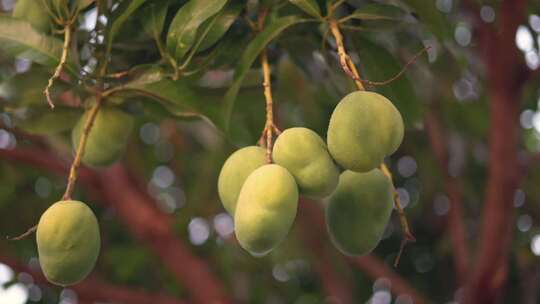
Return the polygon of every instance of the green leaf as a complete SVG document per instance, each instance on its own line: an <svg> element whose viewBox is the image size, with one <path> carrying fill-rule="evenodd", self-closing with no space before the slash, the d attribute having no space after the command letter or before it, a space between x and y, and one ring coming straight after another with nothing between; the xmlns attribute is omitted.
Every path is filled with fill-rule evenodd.
<svg viewBox="0 0 540 304"><path fill-rule="evenodd" d="M403 2L410 6L418 16L420 22L426 26L439 40L443 41L451 38L451 27L448 21L442 13L437 9L435 5L435 1L415 0L404 0Z"/></svg>
<svg viewBox="0 0 540 304"><path fill-rule="evenodd" d="M28 22L36 29L41 32L49 32L51 28L51 19L48 14L47 10L44 5L43 1L27 0L18 0L13 10L12 15L14 18L18 18L24 20Z"/></svg>
<svg viewBox="0 0 540 304"><path fill-rule="evenodd" d="M385 49L358 35L353 38L353 44L360 59L361 73L362 78L373 81L384 81L390 79L401 71L402 67L395 57ZM391 100L401 113L405 123L409 127L420 121L422 116L421 107L415 95L414 88L406 74L388 84L375 87L376 91Z"/></svg>
<svg viewBox="0 0 540 304"><path fill-rule="evenodd" d="M321 17L321 13L320 8L318 4L315 0L289 0L290 2L298 7L308 14L314 17L320 18Z"/></svg>
<svg viewBox="0 0 540 304"><path fill-rule="evenodd" d="M168 7L169 3L168 0L162 1L157 1L149 3L142 11L142 17L141 17L144 29L148 34L156 39L159 39L163 28Z"/></svg>
<svg viewBox="0 0 540 304"><path fill-rule="evenodd" d="M122 26L125 22L146 0L125 0L120 3L119 7L116 8L111 18L108 29L108 38L106 46L107 48L108 53L112 47L112 43L116 35L119 31Z"/></svg>
<svg viewBox="0 0 540 304"><path fill-rule="evenodd" d="M0 83L0 98L4 99L10 106L19 106L46 105L46 99L43 92L51 75L49 71L44 68L34 67L27 72L15 75L4 82ZM51 94L54 101L57 97L67 89L66 84L60 80L55 82L55 83L51 90Z"/></svg>
<svg viewBox="0 0 540 304"><path fill-rule="evenodd" d="M221 10L228 0L207 0L203 1L195 0L191 0L179 9L170 26L167 38L167 47L171 55L178 61L186 54L193 44L196 38L197 30L202 23Z"/></svg>
<svg viewBox="0 0 540 304"><path fill-rule="evenodd" d="M219 103L222 93L205 88L204 89L191 86L188 80L184 78L175 81L168 78L164 72L158 67L152 66L148 69L142 68L139 74L129 82L118 89L115 93L128 93L132 92L152 99L158 101L173 115L184 118L195 117L205 119L215 126L219 115Z"/></svg>
<svg viewBox="0 0 540 304"><path fill-rule="evenodd" d="M0 15L0 48L13 55L17 55L48 66L55 67L59 62L62 51L62 41L50 36L38 32L28 23L22 20ZM76 74L76 70L68 60L66 67L70 72Z"/></svg>
<svg viewBox="0 0 540 304"><path fill-rule="evenodd" d="M236 97L244 79L250 68L260 53L266 46L270 42L286 29L293 25L303 22L310 21L296 16L289 16L276 19L270 24L252 40L246 48L236 67L232 84L225 95L223 107L223 127L228 132L230 119L233 110Z"/></svg>
<svg viewBox="0 0 540 304"><path fill-rule="evenodd" d="M365 20L377 20L381 19L392 20L402 20L406 16L406 12L400 8L396 6L383 4L368 4L370 5L365 5L360 8L356 10L350 15L348 17Z"/></svg>
<svg viewBox="0 0 540 304"><path fill-rule="evenodd" d="M236 19L242 9L242 4L235 2L231 2L226 6L224 10L217 15L216 20L212 23L211 27L202 41L199 46L199 51L203 51L214 45L227 31Z"/></svg>
<svg viewBox="0 0 540 304"><path fill-rule="evenodd" d="M53 110L51 110L45 106L40 107L36 107L29 109L28 115L23 119L14 121L17 127L29 133L43 135L52 135L72 129L80 117L82 113L79 109L64 107L57 107Z"/></svg>

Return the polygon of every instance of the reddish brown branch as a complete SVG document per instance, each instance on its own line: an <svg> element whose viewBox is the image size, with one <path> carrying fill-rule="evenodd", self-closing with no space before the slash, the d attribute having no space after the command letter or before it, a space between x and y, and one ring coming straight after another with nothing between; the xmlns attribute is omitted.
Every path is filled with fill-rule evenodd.
<svg viewBox="0 0 540 304"><path fill-rule="evenodd" d="M161 259L164 264L180 282L186 286L195 303L231 303L223 288L204 261L191 253L187 247L178 239L172 229L172 217L159 211L155 202L145 193L137 189L125 170L120 164L102 172L98 172L85 168L81 168L80 180L83 185L90 188L93 192L97 192L116 210L119 217L135 236L150 247ZM33 166L59 174L63 175L67 174L69 168L67 162L46 151L17 148L13 150L0 150L0 158L27 163Z"/></svg>
<svg viewBox="0 0 540 304"><path fill-rule="evenodd" d="M448 163L449 161L447 141L446 137L439 123L439 120L431 110L425 115L424 125L433 151L444 178L444 186L451 205L448 213L446 226L452 245L453 256L455 260L454 268L459 285L464 285L469 268L469 251L466 239L462 198L462 190L463 186L461 180L450 175Z"/></svg>
<svg viewBox="0 0 540 304"><path fill-rule="evenodd" d="M316 202L301 200L299 219L304 230L304 238L306 243L321 262L329 265L331 257L326 248L328 242L324 236L327 234L324 228L325 224L324 216L321 208ZM415 304L419 304L428 303L424 296L411 286L398 274L377 257L372 255L356 258L346 258L349 263L362 271L373 280L380 278L388 278L391 282L391 292L396 295L409 295ZM341 294L344 299L350 299L350 290L348 286L327 286L325 288L327 292L332 292L335 294ZM336 270L329 270L330 274Z"/></svg>
<svg viewBox="0 0 540 304"><path fill-rule="evenodd" d="M504 0L500 7L497 31L491 29L490 34L480 41L482 58L486 71L488 94L490 98L489 159L489 170L487 179L479 241L476 257L475 267L465 290L465 303L477 304L488 303L494 303L501 295L507 276L508 258L514 213L512 205L513 197L519 183L519 165L517 156L519 139L517 134L519 106L521 91L524 80L520 75L523 59L515 45L515 34L520 22L524 21L525 16L526 0Z"/></svg>
<svg viewBox="0 0 540 304"><path fill-rule="evenodd" d="M150 293L146 291L129 287L120 286L114 285L104 282L93 276L76 285L69 287L76 292L79 299L83 302L112 302L120 304L152 304L156 303L165 304L186 304L187 302L176 299L172 297L157 293ZM6 256L0 256L0 262L9 266L17 272L25 272L31 274L35 281L40 285L45 285L49 284L41 272L35 271L25 265L14 259Z"/></svg>
<svg viewBox="0 0 540 304"><path fill-rule="evenodd" d="M324 290L327 296L336 299L338 303L347 304L353 303L352 294L352 287L350 281L346 279L343 275L339 275L334 267L334 258L329 251L326 240L321 236L326 234L324 220L319 206L317 206L318 202L301 199L299 208L301 211L298 215L298 220L301 226L301 236L304 242L309 249L313 256L312 262L315 270L319 275Z"/></svg>

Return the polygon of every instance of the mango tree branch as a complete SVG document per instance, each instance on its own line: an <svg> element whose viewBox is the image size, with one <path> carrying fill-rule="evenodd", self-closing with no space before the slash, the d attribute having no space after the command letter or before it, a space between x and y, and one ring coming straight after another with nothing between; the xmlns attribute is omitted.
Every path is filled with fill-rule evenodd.
<svg viewBox="0 0 540 304"><path fill-rule="evenodd" d="M424 125L432 149L443 176L445 189L451 205L448 214L446 226L447 233L449 233L454 260L454 266L457 279L460 286L463 286L467 278L469 271L470 252L466 240L465 226L463 217L462 190L463 186L461 180L450 175L448 165L449 158L446 137L440 125L439 120L432 111L428 111L425 116Z"/></svg>
<svg viewBox="0 0 540 304"><path fill-rule="evenodd" d="M163 213L157 208L158 204L134 183L124 167L120 165L116 165L99 173L86 167L81 168L81 181L89 193L100 197L95 203L104 202L114 209L119 218L126 226L132 235L150 248L161 260L163 264L173 275L180 282L185 286L194 303L215 303L224 304L233 303L218 279L213 274L208 264L201 258L193 254L185 244L177 237L177 233L173 229L173 216ZM0 159L25 163L44 170L63 176L68 170L68 166L65 160L50 152L40 149L17 148L13 150L0 150Z"/></svg>
<svg viewBox="0 0 540 304"><path fill-rule="evenodd" d="M81 282L71 287L77 294L79 301L98 302L112 302L120 304L152 304L156 303L165 304L187 304L187 302L159 293L151 293L143 290L139 290L131 287L114 285L103 281L94 276L91 276ZM37 284L42 285L50 285L42 273L32 269L26 265L10 257L4 255L0 257L0 262L7 265L17 272L22 272L29 273Z"/></svg>
<svg viewBox="0 0 540 304"><path fill-rule="evenodd" d="M339 29L339 25L337 21L331 18L328 23L333 36L336 41L339 59L342 68L345 72L348 75L353 79L358 89L362 91L365 90L359 73L354 63L351 58L347 53L344 44L343 37ZM397 267L402 253L405 247L408 242L414 242L415 238L411 231L405 214L402 207L401 207L399 195L394 186L393 187L393 195L395 207L398 212L404 236L400 246L399 252L395 259L394 266ZM386 176L392 181L392 175L384 163L381 165L381 169Z"/></svg>

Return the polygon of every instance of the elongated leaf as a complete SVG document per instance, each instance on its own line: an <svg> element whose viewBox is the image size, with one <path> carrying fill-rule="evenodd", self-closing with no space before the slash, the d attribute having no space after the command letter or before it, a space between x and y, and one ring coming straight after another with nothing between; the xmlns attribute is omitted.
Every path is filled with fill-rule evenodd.
<svg viewBox="0 0 540 304"><path fill-rule="evenodd" d="M109 24L108 33L107 49L109 52L112 46L112 43L116 35L122 26L126 21L146 0L124 0L115 10L112 16Z"/></svg>
<svg viewBox="0 0 540 304"><path fill-rule="evenodd" d="M253 39L246 48L236 67L233 82L231 86L226 93L223 106L223 125L225 130L228 131L230 119L236 97L244 79L250 68L260 53L266 46L270 42L286 29L291 26L299 23L309 21L297 16L287 16L275 20Z"/></svg>
<svg viewBox="0 0 540 304"><path fill-rule="evenodd" d="M195 41L197 30L202 23L221 10L228 0L208 0L202 1L196 0L192 0L180 8L170 25L167 37L167 47L170 53L178 62L185 55Z"/></svg>
<svg viewBox="0 0 540 304"><path fill-rule="evenodd" d="M207 49L216 43L227 31L236 19L242 9L242 5L237 2L232 2L227 5L223 11L219 13L212 25L207 34L203 39L199 47L199 51L203 51Z"/></svg>
<svg viewBox="0 0 540 304"><path fill-rule="evenodd" d="M219 100L223 93L218 93L207 88L203 89L195 88L184 78L176 81L169 79L163 71L159 68L150 66L149 68L143 67L131 81L123 86L117 92L121 94L133 92L160 102L170 113L176 116L185 118L196 117L204 119L215 125L219 114Z"/></svg>
<svg viewBox="0 0 540 304"><path fill-rule="evenodd" d="M356 10L350 15L347 17L356 19L367 20L389 20L402 21L406 14L402 9L396 6L383 4L368 4L370 5L365 5L360 8Z"/></svg>
<svg viewBox="0 0 540 304"><path fill-rule="evenodd" d="M450 38L451 34L450 29L452 28L443 14L437 9L435 5L435 1L415 0L404 0L403 2L409 5L415 12L419 18L420 22L426 26L439 40L443 41Z"/></svg>
<svg viewBox="0 0 540 304"><path fill-rule="evenodd" d="M151 36L158 40L163 29L164 24L169 2L168 0L163 1L155 1L150 3L143 9L142 20L143 26L145 31Z"/></svg>
<svg viewBox="0 0 540 304"><path fill-rule="evenodd" d="M316 0L289 0L290 2L298 7L311 16L320 18L321 17L321 13L320 8Z"/></svg>
<svg viewBox="0 0 540 304"><path fill-rule="evenodd" d="M360 64L363 78L374 81L384 81L391 78L401 71L402 67L400 63L384 48L379 46L368 40L357 35L353 40L353 44L360 59ZM422 116L421 107L416 98L414 89L406 74L388 84L376 87L375 90L391 100L401 113L407 126L411 126L420 120Z"/></svg>
<svg viewBox="0 0 540 304"><path fill-rule="evenodd" d="M53 67L59 63L62 51L62 41L50 36L38 32L28 23L22 20L0 15L0 48L13 55L17 55L42 64ZM76 70L68 60L65 68L74 74Z"/></svg>
<svg viewBox="0 0 540 304"><path fill-rule="evenodd" d="M42 1L28 0L18 0L11 15L15 18L19 18L28 22L36 29L41 32L46 33L50 31L51 27L51 19L48 14L47 10Z"/></svg>
<svg viewBox="0 0 540 304"><path fill-rule="evenodd" d="M46 106L41 106L43 107L32 108L28 116L23 120L16 120L15 122L18 128L33 134L46 135L56 134L62 132L72 129L82 114L81 110L74 108L60 107L56 107L54 111L50 111Z"/></svg>

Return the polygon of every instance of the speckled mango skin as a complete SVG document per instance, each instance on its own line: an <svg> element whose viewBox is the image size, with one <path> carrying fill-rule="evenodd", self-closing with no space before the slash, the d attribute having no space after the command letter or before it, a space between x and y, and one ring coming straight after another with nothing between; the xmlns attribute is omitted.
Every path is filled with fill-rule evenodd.
<svg viewBox="0 0 540 304"><path fill-rule="evenodd" d="M218 179L218 193L223 206L230 215L234 215L237 202L240 191L247 177L256 169L266 164L266 149L256 146L247 146L233 153L225 162L220 172Z"/></svg>
<svg viewBox="0 0 540 304"><path fill-rule="evenodd" d="M273 159L275 163L284 167L293 175L298 185L301 194L314 198L323 198L331 194L337 186L339 175L339 171L329 153L325 143L318 134L307 128L298 127L285 130L276 140L273 150Z"/></svg>
<svg viewBox="0 0 540 304"><path fill-rule="evenodd" d="M327 229L333 244L344 254L354 256L359 256L367 254L373 250L379 242L389 221L393 206L392 187L391 181L378 168L366 173L361 173L350 171L346 171L341 174L337 188L330 198L326 207L326 219Z"/></svg>
<svg viewBox="0 0 540 304"><path fill-rule="evenodd" d="M79 201L68 200L56 202L44 212L39 221L36 236L40 264L43 272L48 281L57 285L66 286L76 284L85 278L92 270L98 257L100 249L100 234L97 220L91 209L85 204Z"/></svg>
<svg viewBox="0 0 540 304"><path fill-rule="evenodd" d="M290 230L296 216L298 204L298 189L293 176L284 168L275 164L267 164L253 171L246 180L242 188L239 196L235 214L235 234L242 248L256 256L265 255L278 245L286 236Z"/></svg>
<svg viewBox="0 0 540 304"><path fill-rule="evenodd" d="M82 157L82 162L86 165L94 167L105 167L110 165L119 159L123 154L130 134L133 128L133 118L120 110L112 107L102 107L98 113L88 137L84 153ZM79 120L72 132L72 141L73 149L76 150L88 116L91 112L87 110Z"/></svg>
<svg viewBox="0 0 540 304"><path fill-rule="evenodd" d="M327 142L330 153L336 162L341 166L346 169L358 172L367 172L379 166L383 161L385 157L395 152L403 140L404 132L403 120L400 113L388 99L378 93L365 91L356 91L345 96L335 108L330 120L327 136Z"/></svg>

